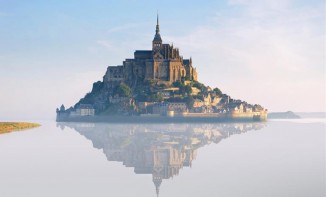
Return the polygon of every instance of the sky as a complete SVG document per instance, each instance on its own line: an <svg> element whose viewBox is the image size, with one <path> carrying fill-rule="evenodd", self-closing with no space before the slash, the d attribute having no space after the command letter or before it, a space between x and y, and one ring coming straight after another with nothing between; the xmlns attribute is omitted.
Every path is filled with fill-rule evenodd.
<svg viewBox="0 0 326 197"><path fill-rule="evenodd" d="M217 87L233 98L260 104L270 111L278 111L315 112L326 111L326 81L326 36L326 6L324 0L235 0L177 1L167 0L163 1L125 0L95 0L91 1L77 0L64 1L50 0L46 1L0 0L0 119L55 119L55 108L63 104L68 107L73 105L91 89L92 83L102 79L108 66L121 65L124 59L133 57L133 51L150 49L155 30L157 12L159 12L161 35L164 43L171 43L179 49L184 58L192 57L194 65L197 69L199 81L211 87Z"/></svg>

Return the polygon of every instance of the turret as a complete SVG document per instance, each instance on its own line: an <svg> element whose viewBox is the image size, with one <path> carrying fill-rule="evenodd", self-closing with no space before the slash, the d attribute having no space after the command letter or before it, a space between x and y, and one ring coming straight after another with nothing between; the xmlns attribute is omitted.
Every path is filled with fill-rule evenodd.
<svg viewBox="0 0 326 197"><path fill-rule="evenodd" d="M65 111L65 106L62 104L60 108L60 111Z"/></svg>

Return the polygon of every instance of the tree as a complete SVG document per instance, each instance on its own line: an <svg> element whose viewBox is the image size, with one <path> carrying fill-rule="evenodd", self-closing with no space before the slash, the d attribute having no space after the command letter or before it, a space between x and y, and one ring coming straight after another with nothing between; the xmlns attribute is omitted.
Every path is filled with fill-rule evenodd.
<svg viewBox="0 0 326 197"><path fill-rule="evenodd" d="M179 86L179 94L183 95L184 97L186 94L189 95L192 93L192 89L191 86L187 85L186 86L182 84L183 85Z"/></svg>
<svg viewBox="0 0 326 197"><path fill-rule="evenodd" d="M174 88L175 87L180 87L184 85L179 81L177 81L173 83Z"/></svg>
<svg viewBox="0 0 326 197"><path fill-rule="evenodd" d="M191 86L187 85L186 87L185 85L185 92L188 96L189 95L192 93L192 89Z"/></svg>
<svg viewBox="0 0 326 197"><path fill-rule="evenodd" d="M215 88L214 87L213 92L215 92L216 95L221 97L223 93L222 92L219 88Z"/></svg>
<svg viewBox="0 0 326 197"><path fill-rule="evenodd" d="M167 88L167 85L163 84L160 84L159 87L165 89L163 88Z"/></svg>
<svg viewBox="0 0 326 197"><path fill-rule="evenodd" d="M207 92L207 88L204 84L200 83L197 81L195 81L193 85L193 87L196 87L197 88L203 92Z"/></svg>
<svg viewBox="0 0 326 197"><path fill-rule="evenodd" d="M179 94L183 95L184 97L185 93L185 86L181 85L180 87L179 85Z"/></svg>
<svg viewBox="0 0 326 197"><path fill-rule="evenodd" d="M181 78L181 82L184 83L185 81L185 77L183 75Z"/></svg>
<svg viewBox="0 0 326 197"><path fill-rule="evenodd" d="M188 109L192 109L193 107L193 103L194 105L195 99L191 96L189 96L185 98L185 102L188 108Z"/></svg>
<svg viewBox="0 0 326 197"><path fill-rule="evenodd" d="M115 93L116 94L117 94L121 97L131 97L132 95L130 87L126 84L124 83L120 83L120 85L116 88Z"/></svg>
<svg viewBox="0 0 326 197"><path fill-rule="evenodd" d="M137 94L136 99L137 101L141 102L145 102L150 100L150 96L144 92L141 92Z"/></svg>
<svg viewBox="0 0 326 197"><path fill-rule="evenodd" d="M162 94L160 93L155 93L157 94L152 94L150 97L150 101L153 102L160 102L164 100L164 98Z"/></svg>
<svg viewBox="0 0 326 197"><path fill-rule="evenodd" d="M146 80L144 83L145 86L150 86L151 87L155 86L156 83L155 80Z"/></svg>
<svg viewBox="0 0 326 197"><path fill-rule="evenodd" d="M189 77L191 76L186 76L185 79L187 81L191 81L193 80Z"/></svg>

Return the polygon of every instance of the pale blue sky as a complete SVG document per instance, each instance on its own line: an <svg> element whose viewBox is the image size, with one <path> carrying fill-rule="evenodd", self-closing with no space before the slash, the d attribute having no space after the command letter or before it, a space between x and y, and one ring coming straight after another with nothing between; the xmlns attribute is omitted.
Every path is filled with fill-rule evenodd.
<svg viewBox="0 0 326 197"><path fill-rule="evenodd" d="M321 0L306 1L302 0L232 0L182 1L144 1L128 0L110 1L106 0L84 1L79 0L61 1L13 1L0 0L0 119L23 119L54 118L55 108L63 103L68 106L72 105L90 90L93 82L102 79L107 66L121 64L124 59L132 57L135 49L150 49L155 30L156 13L159 9L160 16L161 34L163 42L172 43L179 48L184 57L192 57L199 74L199 80L213 87L217 86L224 92L234 97L253 103L258 103L272 111L325 111L325 2Z"/></svg>

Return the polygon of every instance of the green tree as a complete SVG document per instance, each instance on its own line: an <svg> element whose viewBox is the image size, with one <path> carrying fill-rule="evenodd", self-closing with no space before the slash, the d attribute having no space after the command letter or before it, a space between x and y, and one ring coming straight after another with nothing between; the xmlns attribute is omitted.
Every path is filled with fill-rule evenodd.
<svg viewBox="0 0 326 197"><path fill-rule="evenodd" d="M207 88L204 84L200 83L197 81L196 80L193 84L193 87L195 87L202 91L203 92L207 92Z"/></svg>
<svg viewBox="0 0 326 197"><path fill-rule="evenodd" d="M193 107L193 106L195 99L191 96L189 96L185 98L185 102L188 108L188 109L192 109Z"/></svg>
<svg viewBox="0 0 326 197"><path fill-rule="evenodd" d="M159 87L165 89L163 88L167 88L167 85L163 84L160 84Z"/></svg>
<svg viewBox="0 0 326 197"><path fill-rule="evenodd" d="M191 86L187 85L186 87L185 85L185 92L187 95L191 95L192 91L192 90Z"/></svg>
<svg viewBox="0 0 326 197"><path fill-rule="evenodd" d="M191 86L188 85L184 86L186 85L181 85L179 88L179 94L183 95L184 97L186 94L189 95L192 93L192 89Z"/></svg>
<svg viewBox="0 0 326 197"><path fill-rule="evenodd" d="M131 89L130 88L127 84L123 83L121 83L117 88L115 92L115 94L117 94L121 97L131 97L132 95Z"/></svg>
<svg viewBox="0 0 326 197"><path fill-rule="evenodd" d="M157 94L152 94L150 97L150 101L153 102L160 102L164 100L164 98L162 94L160 93L155 93Z"/></svg>
<svg viewBox="0 0 326 197"><path fill-rule="evenodd" d="M181 82L184 83L185 81L185 77L183 75L181 78Z"/></svg>
<svg viewBox="0 0 326 197"><path fill-rule="evenodd" d="M173 83L174 88L175 87L180 87L184 85L179 81L177 81Z"/></svg>
<svg viewBox="0 0 326 197"><path fill-rule="evenodd" d="M145 102L150 100L150 96L144 92L141 92L137 94L136 100L141 102Z"/></svg>
<svg viewBox="0 0 326 197"><path fill-rule="evenodd" d="M184 87L183 85L179 87L179 94L183 95L184 97L185 93L185 85Z"/></svg>
<svg viewBox="0 0 326 197"><path fill-rule="evenodd" d="M214 93L218 96L222 96L223 93L222 92L219 88L215 88L214 87L213 92L216 92Z"/></svg>

